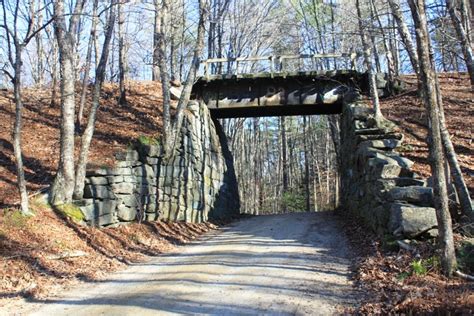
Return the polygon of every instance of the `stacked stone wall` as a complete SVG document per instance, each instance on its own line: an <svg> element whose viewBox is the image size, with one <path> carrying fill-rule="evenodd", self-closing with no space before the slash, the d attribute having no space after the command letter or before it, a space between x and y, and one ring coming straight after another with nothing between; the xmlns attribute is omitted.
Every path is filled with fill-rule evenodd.
<svg viewBox="0 0 474 316"><path fill-rule="evenodd" d="M150 221L159 219L173 221L202 222L212 219L228 218L239 214L240 208L237 182L233 166L233 158L227 146L227 141L217 121L212 120L207 107L192 100L185 111L183 123L171 152L165 156L160 145L140 143L127 151L116 153L116 165L112 168L101 168L88 171L83 199L80 207L88 224L98 226L109 226L139 220Z"/></svg>
<svg viewBox="0 0 474 316"><path fill-rule="evenodd" d="M341 119L341 178L342 203L347 210L361 217L376 233L385 234L389 233L398 237L409 238L414 238L424 235L433 235L437 233L436 226L436 216L433 204L432 189L427 186L427 181L419 176L411 169L413 162L399 154L403 146L403 135L396 131L396 126L389 121L375 122L373 110L360 100L345 102Z"/></svg>

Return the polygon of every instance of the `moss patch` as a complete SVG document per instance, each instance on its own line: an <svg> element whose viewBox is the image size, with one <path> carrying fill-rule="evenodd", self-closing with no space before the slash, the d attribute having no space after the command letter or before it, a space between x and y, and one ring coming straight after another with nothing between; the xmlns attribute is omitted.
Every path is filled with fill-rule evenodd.
<svg viewBox="0 0 474 316"><path fill-rule="evenodd" d="M159 141L157 138L143 135L139 136L137 140L138 140L139 144L143 145L147 145L151 146L152 145L156 146L159 145Z"/></svg>
<svg viewBox="0 0 474 316"><path fill-rule="evenodd" d="M8 209L4 210L4 215L3 219L5 227L12 228L21 229L26 227L31 216L24 215L21 211L12 209Z"/></svg>
<svg viewBox="0 0 474 316"><path fill-rule="evenodd" d="M84 214L78 206L74 204L61 204L63 205L58 205L55 207L57 211L70 218L77 222L82 222L85 218Z"/></svg>

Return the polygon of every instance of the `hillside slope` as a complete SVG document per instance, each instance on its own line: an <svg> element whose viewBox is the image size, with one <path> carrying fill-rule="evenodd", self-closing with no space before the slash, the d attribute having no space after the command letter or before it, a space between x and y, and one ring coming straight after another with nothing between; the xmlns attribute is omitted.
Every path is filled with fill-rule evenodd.
<svg viewBox="0 0 474 316"><path fill-rule="evenodd" d="M113 163L113 153L121 148L125 148L141 135L150 136L158 134L161 128L161 85L155 82L133 82L128 85L128 106L122 107L117 105L118 95L118 86L111 84L106 84L103 89L101 105L98 112L96 129L91 147L90 158L91 163L98 165L109 165ZM51 107L50 91L38 89L25 89L24 94L23 150L25 166L25 175L28 182L28 189L32 192L48 186L54 175L59 158L59 122L60 110L59 106ZM15 184L16 180L13 150L11 139L11 132L14 121L14 109L13 96L11 91L0 91L0 208L11 206L17 202L19 198ZM80 137L76 136L76 142L80 143ZM85 108L90 106L90 97Z"/></svg>
<svg viewBox="0 0 474 316"><path fill-rule="evenodd" d="M474 128L474 94L470 89L470 83L467 75L446 73L439 76L442 90L445 114L450 134L466 181L472 195L474 191L474 150L473 146ZM382 113L398 125L405 136L404 145L401 149L404 156L416 162L413 169L425 178L431 175L428 158L428 147L426 142L427 132L427 121L424 108L416 93L416 77L407 75L404 79L407 83L408 88L406 92L400 95L381 100Z"/></svg>
<svg viewBox="0 0 474 316"><path fill-rule="evenodd" d="M159 83L149 82L131 82L128 86L128 107L117 106L118 94L117 86L112 84L105 85L95 133L91 148L90 162L97 165L109 165L113 163L113 152L126 147L141 135L151 136L159 134L161 126L161 91ZM32 192L48 186L54 175L59 156L59 120L60 110L58 106L51 108L50 90L25 89L25 102L23 136L23 147L28 189ZM469 81L467 75L451 74L441 74L440 77L449 129L467 182L472 193L474 189L474 163L472 143L474 132L474 95L470 90ZM427 157L428 149L426 142L426 119L423 107L416 95L415 77L408 76L404 78L408 83L409 90L401 95L382 100L382 111L387 118L397 123L406 137L405 145L402 149L405 156L415 161L415 170L423 176L428 177L430 173ZM15 184L16 179L11 134L14 117L14 107L11 91L0 91L0 208L11 206L19 200ZM75 141L81 141L78 136Z"/></svg>

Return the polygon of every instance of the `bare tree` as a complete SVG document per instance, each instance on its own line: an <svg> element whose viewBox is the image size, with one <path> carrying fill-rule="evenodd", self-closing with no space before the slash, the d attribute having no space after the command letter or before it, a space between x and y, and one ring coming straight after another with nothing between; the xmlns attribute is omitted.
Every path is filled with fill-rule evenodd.
<svg viewBox="0 0 474 316"><path fill-rule="evenodd" d="M23 59L22 54L29 42L39 34L51 21L41 25L36 20L37 15L43 10L39 7L36 7L36 1L30 1L24 8L18 0L8 7L5 1L1 1L3 22L0 25L5 31L5 36L7 44L7 55L10 64L14 71L11 74L5 66L1 69L13 82L14 89L15 119L12 134L13 147L16 164L17 181L17 185L20 195L20 208L22 213L26 215L30 215L28 196L25 177L22 150L22 141L21 137L22 129L22 112L23 108L22 93L22 73ZM23 35L21 30L23 26L19 20L24 17L26 25L26 30ZM28 12L25 16L22 12Z"/></svg>
<svg viewBox="0 0 474 316"><path fill-rule="evenodd" d="M415 73L418 73L419 69L418 55L417 55L415 46L412 40L411 35L405 22L398 0L388 0L394 18L397 24L397 29L400 36L408 54L412 67Z"/></svg>
<svg viewBox="0 0 474 316"><path fill-rule="evenodd" d="M167 46L166 39L166 27L168 23L168 16L169 4L168 0L162 0L162 5L159 16L160 16L160 23L159 32L154 34L156 43L154 48L157 60L153 61L158 64L161 81L163 101L162 128L162 138L166 149L168 146L171 124L170 111L170 105L171 101L170 94L170 80L166 58L166 50ZM157 10L157 5L155 1L155 10ZM156 25L155 30L156 32Z"/></svg>
<svg viewBox="0 0 474 316"><path fill-rule="evenodd" d="M101 90L105 77L107 62L110 50L109 49L115 22L115 10L114 5L117 4L118 0L112 0L112 4L109 9L108 21L105 30L105 35L100 60L96 69L92 104L89 112L87 125L81 138L81 147L76 172L74 192L74 197L77 199L82 199L83 195L86 172L86 168L91 141L94 133L96 120L96 114L99 107L100 95ZM117 9L119 11L119 5Z"/></svg>
<svg viewBox="0 0 474 316"><path fill-rule="evenodd" d="M162 1L158 0L153 0L154 8L154 22L153 41L152 64L152 81L159 81L161 77L160 74L160 47L162 39L163 34L161 29L162 21L162 17L161 15L163 6L167 9L167 3L160 5Z"/></svg>
<svg viewBox="0 0 474 316"><path fill-rule="evenodd" d="M119 104L124 107L127 103L126 96L126 91L125 82L127 70L127 57L126 59L127 50L125 38L125 31L124 27L125 23L125 16L123 11L124 7L124 3L118 2L117 6L118 16L118 27L119 63L119 89L120 91Z"/></svg>
<svg viewBox="0 0 474 316"><path fill-rule="evenodd" d="M378 123L383 119L381 112L376 82L376 76L373 67L371 49L367 37L367 28L364 24L364 20L362 14L360 0L356 0L356 5L358 20L359 28L359 32L363 48L364 53L364 57L369 79L370 92L372 99L374 109L375 113L375 119Z"/></svg>
<svg viewBox="0 0 474 316"><path fill-rule="evenodd" d="M459 1L455 0L446 0L446 5L455 29L459 41L466 65L470 78L471 83L471 87L474 91L474 57L472 47L468 33L466 31L461 15L458 11L458 7L460 7Z"/></svg>
<svg viewBox="0 0 474 316"><path fill-rule="evenodd" d="M81 87L81 91L79 107L77 117L77 127L80 131L82 125L83 113L88 89L87 88L89 78L89 74L92 62L92 57L93 47L96 40L97 27L98 19L97 13L98 5L98 0L94 0L93 4L92 15L92 21L89 40L87 49L84 69L84 73ZM96 59L98 58L96 55Z"/></svg>
<svg viewBox="0 0 474 316"><path fill-rule="evenodd" d="M456 267L456 260L454 246L451 218L449 211L447 189L444 175L443 152L441 135L440 130L440 107L438 94L439 92L437 77L431 53L431 46L426 17L424 0L408 0L415 26L418 53L420 65L420 76L424 91L424 102L430 125L428 129L429 139L430 161L433 177L434 199L438 224L440 248L442 252L441 258L443 271L448 276L452 275Z"/></svg>
<svg viewBox="0 0 474 316"><path fill-rule="evenodd" d="M199 0L199 18L196 43L194 49L192 61L177 106L172 126L171 124L170 111L169 76L166 61L166 32L165 27L167 24L169 4L167 0L162 0L161 21L161 32L159 35L159 46L158 44L159 57L158 62L160 66L161 79L163 95L163 129L162 134L165 147L165 152L169 153L174 144L177 134L182 125L183 111L188 103L190 98L192 87L195 81L197 72L200 65L200 56L204 45L205 25L209 10L207 0Z"/></svg>
<svg viewBox="0 0 474 316"><path fill-rule="evenodd" d="M75 61L76 34L80 16L86 0L79 0L75 3L73 11L69 19L69 27L66 22L65 5L64 0L59 0L54 2L54 28L59 50L60 70L61 77L60 81L61 91L61 119L60 156L57 173L51 189L51 194L50 198L52 204L59 204L68 203L72 201L75 180L74 165L75 103L75 73L74 69Z"/></svg>
<svg viewBox="0 0 474 316"><path fill-rule="evenodd" d="M183 111L187 105L189 101L191 94L192 86L194 85L196 77L200 64L201 53L203 49L204 45L205 31L205 24L207 20L209 13L209 4L207 0L199 0L199 17L196 42L194 49L192 62L186 78L180 98L178 102L175 116L173 124L173 131L175 134L180 130L182 123Z"/></svg>

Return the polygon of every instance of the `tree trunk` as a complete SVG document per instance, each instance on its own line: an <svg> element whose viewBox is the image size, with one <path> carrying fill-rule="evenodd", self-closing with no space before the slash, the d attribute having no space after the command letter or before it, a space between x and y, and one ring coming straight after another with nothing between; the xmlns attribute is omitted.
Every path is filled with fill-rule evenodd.
<svg viewBox="0 0 474 316"><path fill-rule="evenodd" d="M170 81L166 59L166 28L168 21L168 14L169 4L168 0L162 0L162 6L160 16L160 33L155 34L157 45L156 49L157 53L157 63L159 66L159 72L161 79L163 102L163 111L162 115L163 119L162 138L165 150L168 150L168 146L170 135L171 124L170 113ZM155 9L158 10L157 6Z"/></svg>
<svg viewBox="0 0 474 316"><path fill-rule="evenodd" d="M52 47L51 76L52 81L51 82L51 98L50 107L56 107L57 92L58 78L58 71L57 67L58 61L58 51L57 42L53 40Z"/></svg>
<svg viewBox="0 0 474 316"><path fill-rule="evenodd" d="M45 72L43 56L44 57L43 43L41 35L41 33L39 33L35 36L36 52L37 57L36 66L36 84L40 87L42 87L44 83L44 72ZM39 12L32 12L32 14L37 14L37 17L36 24L35 28L38 29L42 26L43 22L43 10L36 10Z"/></svg>
<svg viewBox="0 0 474 316"><path fill-rule="evenodd" d="M307 140L307 120L306 116L303 116L303 140L304 162L304 170L305 178L304 183L305 183L306 205L306 211L310 211L311 210L310 199L310 182L309 161L308 147Z"/></svg>
<svg viewBox="0 0 474 316"><path fill-rule="evenodd" d="M160 50L161 34L162 32L161 27L162 19L161 15L160 0L154 0L154 25L153 38L152 71L152 81L159 81L161 77L160 72Z"/></svg>
<svg viewBox="0 0 474 316"><path fill-rule="evenodd" d="M439 121L440 115L440 106L438 102L436 82L436 75L432 58L430 41L425 11L425 4L424 0L408 0L415 26L420 66L420 75L424 90L424 101L430 125L428 130L429 140L430 161L433 177L434 199L438 224L440 246L442 253L441 258L443 271L448 276L452 276L456 266L452 226L449 210L447 191L444 174L443 156L443 152Z"/></svg>
<svg viewBox="0 0 474 316"><path fill-rule="evenodd" d="M393 82L393 81L395 74L395 66L392 54L389 43L389 40L386 35L376 6L374 2L374 0L371 0L371 5L373 9L375 20L376 18L381 33L382 35L383 43L387 61L388 76L390 81Z"/></svg>
<svg viewBox="0 0 474 316"><path fill-rule="evenodd" d="M281 143L281 149L282 171L282 192L285 193L288 191L289 185L288 162L288 160L287 143L288 143L286 135L286 119L283 115L280 119L280 123Z"/></svg>
<svg viewBox="0 0 474 316"><path fill-rule="evenodd" d="M127 70L127 61L126 52L127 52L125 40L125 32L124 28L125 20L125 16L123 12L123 5L120 1L117 6L118 14L118 20L119 54L119 91L120 89L119 105L123 106L127 106L126 91L125 82Z"/></svg>
<svg viewBox="0 0 474 316"><path fill-rule="evenodd" d="M74 171L74 142L75 126L74 122L75 118L75 79L74 66L75 58L74 53L76 29L80 13L84 4L83 1L78 1L69 22L69 29L67 28L64 10L64 0L59 0L54 2L54 13L56 17L54 24L55 32L59 50L60 70L60 74L61 78L60 83L61 98L60 155L58 170L51 189L51 194L50 198L53 205L72 202L75 178Z"/></svg>
<svg viewBox="0 0 474 316"><path fill-rule="evenodd" d="M13 130L13 146L16 163L17 183L20 195L20 208L22 213L29 216L31 213L29 209L28 195L26 185L23 162L21 141L22 119L22 107L23 109L21 90L22 55L23 48L23 44L17 44L15 48L14 81L13 79L14 87L15 115L15 120Z"/></svg>
<svg viewBox="0 0 474 316"><path fill-rule="evenodd" d="M456 10L457 4L457 0L446 0L446 5L456 32L461 48L469 75L470 77L471 87L474 91L474 59L473 52L468 34L467 34L462 22L461 18Z"/></svg>
<svg viewBox="0 0 474 316"><path fill-rule="evenodd" d="M179 99L173 124L172 128L173 132L173 136L176 136L182 125L183 111L187 105L190 99L191 91L195 81L197 72L199 68L200 64L200 58L202 50L204 45L205 29L205 24L208 18L209 8L207 0L199 0L199 19L198 26L196 43L194 49L192 63L191 65ZM174 147L174 139L168 144Z"/></svg>
<svg viewBox="0 0 474 316"><path fill-rule="evenodd" d="M105 78L106 67L109 54L109 49L115 22L115 12L114 5L118 0L113 0L110 9L102 51L101 57L95 74L95 79L92 105L88 117L88 121L81 139L81 147L76 173L76 180L74 190L74 198L78 199L82 199L83 195L86 172L86 167L88 159L89 150L95 127L97 109L99 108L100 95L102 84Z"/></svg>
<svg viewBox="0 0 474 316"><path fill-rule="evenodd" d="M375 74L373 69L371 52L370 50L370 46L367 39L367 35L363 23L362 15L360 5L360 0L356 0L356 4L358 19L359 29L361 40L363 46L364 52L364 57L369 79L370 92L372 99L374 109L375 113L375 118L377 122L380 122L382 118L382 114L380 108L378 93L376 83L376 79Z"/></svg>
<svg viewBox="0 0 474 316"><path fill-rule="evenodd" d="M468 188L464 180L462 172L451 139L447 126L444 111L442 97L438 80L436 75L436 83L437 93L440 115L440 129L445 155L448 162L456 191L459 198L462 213L467 216L472 220L474 220L474 216L472 200L471 200Z"/></svg>
<svg viewBox="0 0 474 316"><path fill-rule="evenodd" d="M398 0L388 0L394 18L397 24L399 34L406 49L412 66L415 73L419 73L419 64L418 57L415 46L412 40L411 35L405 22Z"/></svg>
<svg viewBox="0 0 474 316"><path fill-rule="evenodd" d="M76 124L79 131L82 125L83 113L86 100L87 92L87 86L89 78L89 74L92 62L92 53L94 42L96 36L96 32L98 16L97 17L98 0L94 0L93 6L92 19L92 24L91 28L90 35L86 57L84 73L81 88L80 102L77 116L77 120Z"/></svg>

